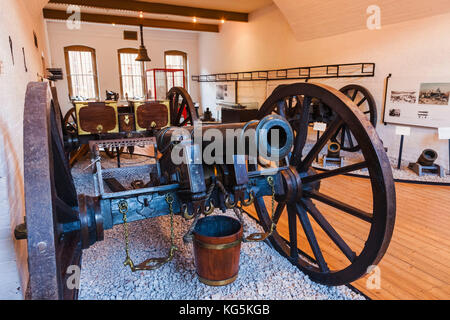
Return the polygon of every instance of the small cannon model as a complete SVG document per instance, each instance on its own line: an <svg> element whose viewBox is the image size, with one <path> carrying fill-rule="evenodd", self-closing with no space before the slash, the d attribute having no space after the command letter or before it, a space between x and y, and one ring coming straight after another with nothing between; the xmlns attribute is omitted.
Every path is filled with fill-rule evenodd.
<svg viewBox="0 0 450 320"><path fill-rule="evenodd" d="M111 135L94 134L95 139L87 140L91 153L94 193L89 195L77 194L66 154L74 148L70 140L76 138L82 139L79 134L71 136L63 128L62 116L47 83L33 82L28 85L25 101L24 120L24 176L26 223L19 228L18 238L27 238L30 294L32 299L76 299L78 290L67 287L68 266L80 265L82 250L103 239L103 231L116 225L166 215L184 217L186 223L192 223L202 215L212 214L214 208L225 210L253 206L265 233L248 236L250 240L267 240L281 254L313 280L326 285L342 285L356 280L367 273L368 267L378 263L386 251L392 235L395 218L395 189L390 165L382 144L373 127L354 103L341 92L322 84L298 83L278 88L263 104L256 119L249 122L200 126L190 97L184 89L172 88L169 93L169 125L151 130L142 136L120 136L117 140ZM362 162L320 173L312 167L313 161L342 126L346 127L361 148ZM330 187L322 187L326 180L367 167L370 177L370 205L351 204L330 195ZM100 149L133 147L137 145L153 148L156 156L152 164L119 168L107 168L101 165ZM306 144L311 103L317 99L331 108L336 115L318 141L312 147ZM348 218L358 222L346 224L350 234L362 231L354 229L363 224L366 231L358 248L354 242L347 242L341 230L333 227L323 205L333 209L330 215L337 215L339 220ZM126 251L126 264L133 270L153 270L177 256L172 239L167 257L147 260L135 265ZM143 180L129 188L119 180L131 173ZM302 228L305 242L311 247L309 253L299 248L300 231L298 225ZM284 214L287 218L287 234L282 234L276 225ZM336 246L333 254L342 256L340 264L329 258L330 240ZM267 168L259 164L263 158L271 163Z"/></svg>
<svg viewBox="0 0 450 320"><path fill-rule="evenodd" d="M435 162L438 156L437 152L431 149L425 149L421 154L417 161L414 163L410 163L408 167L416 173L417 175L422 176L426 173L435 174L439 175L441 177L445 177L445 171L443 167L439 165L435 164Z"/></svg>
<svg viewBox="0 0 450 320"><path fill-rule="evenodd" d="M341 149L341 147L339 143L335 142L332 142L328 144L327 154L323 156L323 167L326 167L330 163L334 164L338 164L341 168L343 166L344 162L344 157L340 155Z"/></svg>

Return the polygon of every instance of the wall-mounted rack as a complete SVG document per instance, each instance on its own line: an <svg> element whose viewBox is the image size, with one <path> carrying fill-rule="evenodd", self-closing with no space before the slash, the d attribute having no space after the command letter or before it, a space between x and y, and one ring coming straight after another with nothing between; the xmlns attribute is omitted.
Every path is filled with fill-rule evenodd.
<svg viewBox="0 0 450 320"><path fill-rule="evenodd" d="M206 75L196 75L192 76L192 81L205 82L219 82L242 81L263 81L286 80L296 80L301 79L305 80L314 79L339 78L358 77L374 77L375 73L375 63L351 63L347 64L339 64L315 66L282 69L227 73L222 73Z"/></svg>

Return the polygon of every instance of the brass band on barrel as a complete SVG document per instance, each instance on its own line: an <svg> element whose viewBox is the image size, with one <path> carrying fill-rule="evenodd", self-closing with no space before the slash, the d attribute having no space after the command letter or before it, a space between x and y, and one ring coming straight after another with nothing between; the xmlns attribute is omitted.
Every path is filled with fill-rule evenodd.
<svg viewBox="0 0 450 320"><path fill-rule="evenodd" d="M211 280L203 278L197 274L199 281L207 285L212 286L224 286L229 284L233 282L237 279L238 275L238 273L232 277L228 279L222 280Z"/></svg>
<svg viewBox="0 0 450 320"><path fill-rule="evenodd" d="M236 246L240 244L242 240L240 239L237 240L233 242L224 244L213 244L205 243L195 238L194 239L194 240L199 246L207 249L218 250L222 250L231 248Z"/></svg>

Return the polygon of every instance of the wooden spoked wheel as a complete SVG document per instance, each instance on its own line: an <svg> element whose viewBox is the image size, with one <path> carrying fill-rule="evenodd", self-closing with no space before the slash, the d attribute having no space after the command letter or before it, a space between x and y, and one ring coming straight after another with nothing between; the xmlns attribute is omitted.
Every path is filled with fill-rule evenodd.
<svg viewBox="0 0 450 320"><path fill-rule="evenodd" d="M277 231L269 238L275 249L288 258L291 262L317 282L328 285L340 285L352 282L364 275L370 266L377 264L386 252L393 232L395 217L395 192L392 171L381 141L367 118L354 102L343 93L325 85L309 83L298 83L285 86L274 91L261 107L258 118L276 112L291 116L290 122L296 134L294 145L289 161L290 166L281 173L284 192L277 195L274 214L274 221L279 221L282 215L287 215L288 232L288 240ZM335 134L343 125L347 126L361 149L362 158L359 162L341 168L320 173L311 167L314 160ZM331 108L336 115L318 141L312 145L307 145L308 113L312 99L318 99ZM359 190L369 193L366 198L350 199L351 190L338 190L333 184L340 179L346 179L342 175L364 168L368 170L370 177L364 190ZM270 215L271 211L270 199L258 198L255 202L255 208L261 224L266 231L271 227ZM338 200L335 194L343 194ZM289 106L291 98L293 103Z"/></svg>
<svg viewBox="0 0 450 320"><path fill-rule="evenodd" d="M64 127L63 127L66 133L67 134L72 135L76 135L78 132L77 124L76 111L75 106L68 111L64 117Z"/></svg>
<svg viewBox="0 0 450 320"><path fill-rule="evenodd" d="M167 96L170 104L170 126L177 126L194 125L194 123L198 122L198 116L193 102L188 92L184 88L180 87L173 87L169 92Z"/></svg>
<svg viewBox="0 0 450 320"><path fill-rule="evenodd" d="M66 113L63 119L63 127L64 136L73 138L77 137L78 133L78 126L75 106ZM72 167L78 160L78 159L82 157L88 153L88 145L79 145L78 143L68 148L70 149L66 152L69 162L69 166Z"/></svg>
<svg viewBox="0 0 450 320"><path fill-rule="evenodd" d="M62 136L58 129L62 127L55 110L48 84L43 82L35 82L28 85L25 102L24 117L24 182L28 251L28 265L29 269L31 294L31 299L76 299L77 289L70 289L65 285L67 268L71 265L79 266L81 254L80 233L70 233L62 235L61 227L62 223L78 221L78 213L71 208L78 206L77 195L63 146Z"/></svg>
<svg viewBox="0 0 450 320"><path fill-rule="evenodd" d="M24 118L24 188L28 257L28 263L30 294L30 299L77 299L78 289L74 286L68 285L70 276L81 266L81 250L87 248L95 242L103 239L103 220L101 214L101 206L98 198L82 195L77 195L70 169L63 147L62 128L62 118L56 109L48 83L42 82L33 82L28 85L25 99Z"/></svg>
<svg viewBox="0 0 450 320"><path fill-rule="evenodd" d="M358 85L352 84L344 87L339 90L348 96L366 116L374 127L376 127L377 121L377 110L375 101L373 97L369 91L365 88ZM347 126L343 124L332 138L332 142L338 142L341 146L342 150L351 152L355 152L360 150L360 148L351 132Z"/></svg>

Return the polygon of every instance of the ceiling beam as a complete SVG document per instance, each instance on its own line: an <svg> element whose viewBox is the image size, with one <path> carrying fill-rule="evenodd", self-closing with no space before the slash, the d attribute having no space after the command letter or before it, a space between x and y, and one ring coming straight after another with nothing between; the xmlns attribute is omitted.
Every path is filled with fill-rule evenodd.
<svg viewBox="0 0 450 320"><path fill-rule="evenodd" d="M126 1L120 0L50 0L49 3L63 4L85 6L98 8L111 9L124 10L158 14L164 14L202 18L213 19L219 20L224 19L228 21L248 22L248 13L235 12L191 7L165 4L130 0Z"/></svg>
<svg viewBox="0 0 450 320"><path fill-rule="evenodd" d="M209 32L219 32L219 25L210 24L194 23L168 20L148 19L135 17L119 16L84 13L82 12L80 17L81 21L86 22L109 24L126 25L138 26L142 24L145 27L163 28L170 29L187 30ZM67 20L72 14L65 11L59 10L43 9L44 19Z"/></svg>

